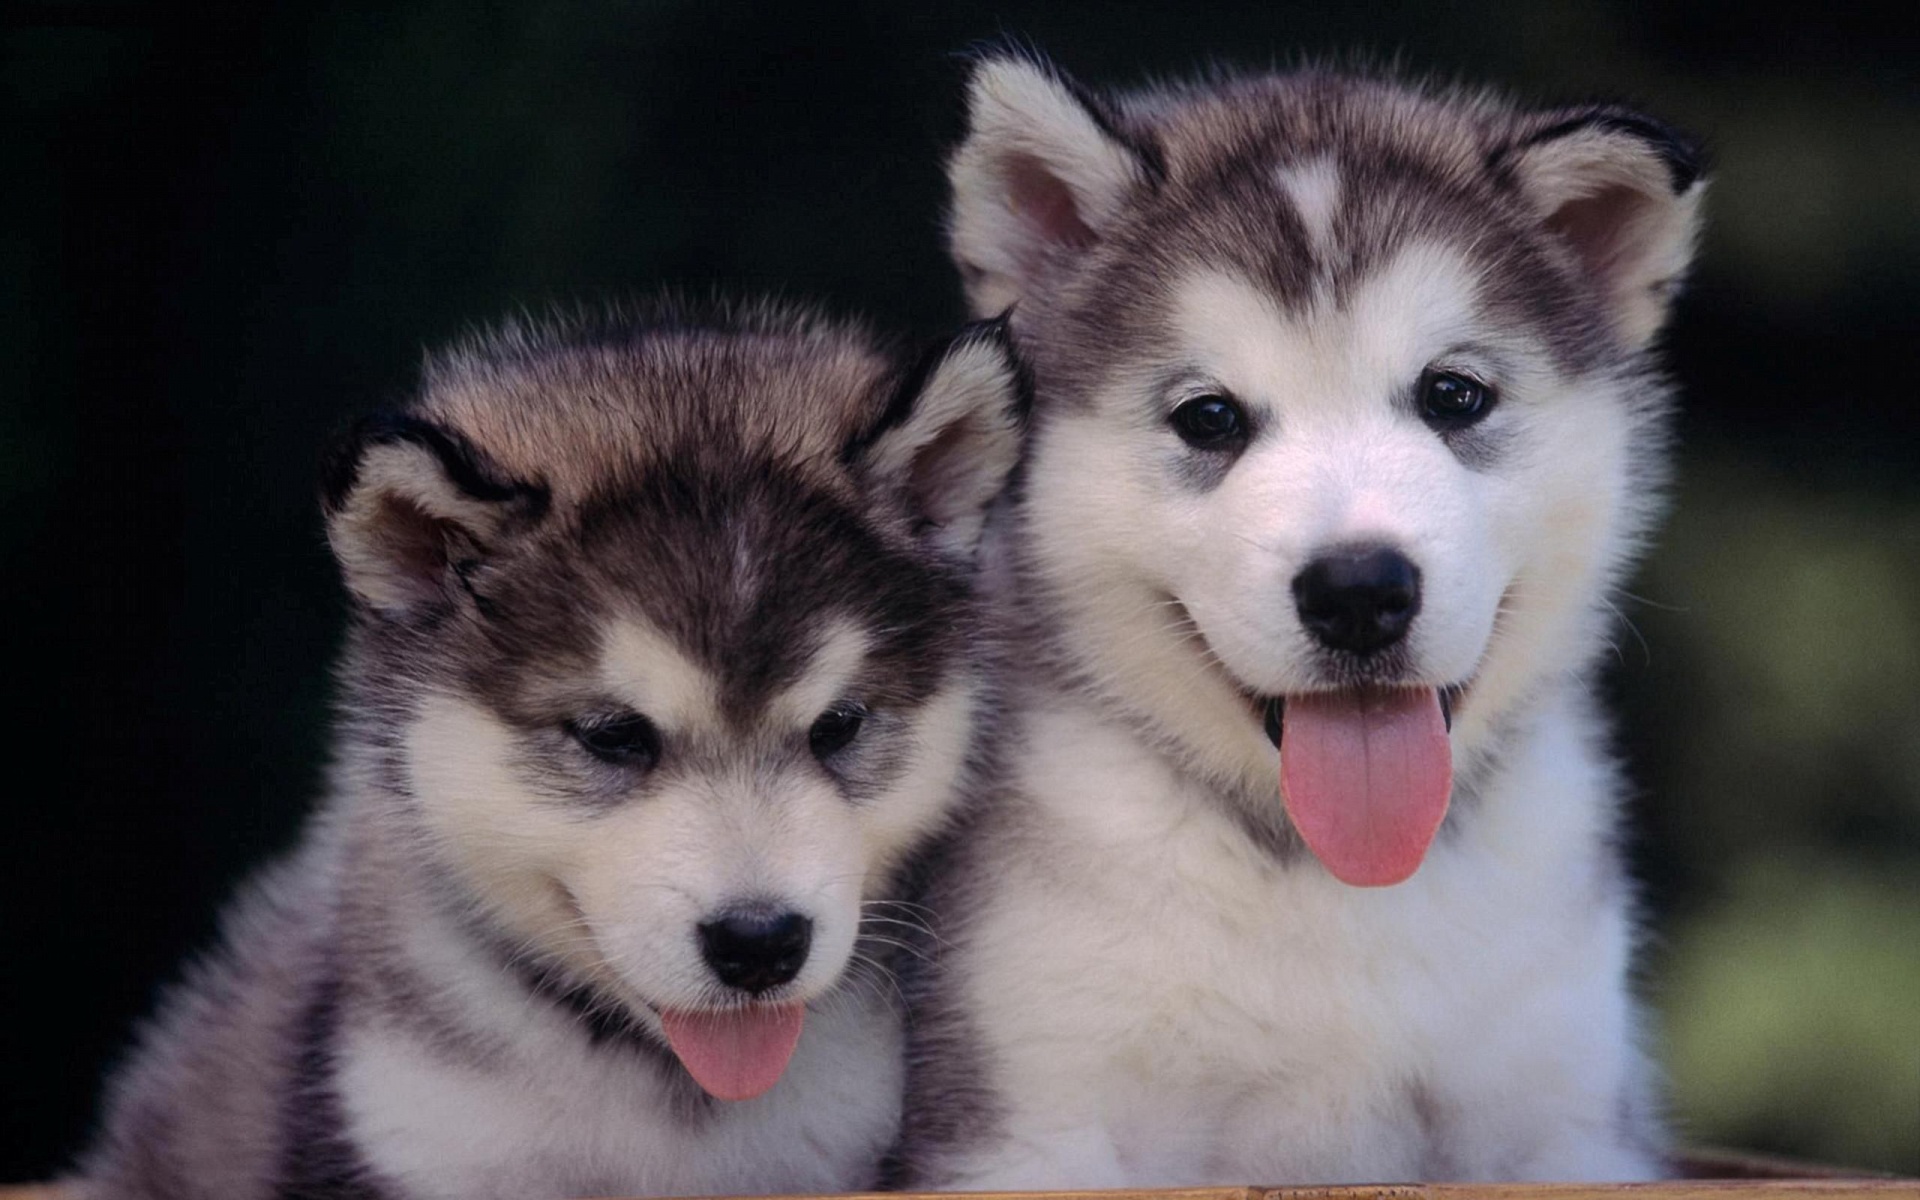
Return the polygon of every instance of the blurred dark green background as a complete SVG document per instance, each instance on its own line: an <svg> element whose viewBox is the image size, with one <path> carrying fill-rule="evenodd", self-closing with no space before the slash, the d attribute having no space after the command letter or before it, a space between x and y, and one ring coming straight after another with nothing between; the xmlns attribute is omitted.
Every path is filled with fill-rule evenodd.
<svg viewBox="0 0 1920 1200"><path fill-rule="evenodd" d="M1627 608L1613 674L1625 758L1640 789L1636 854L1651 900L1646 979L1679 1118L1691 1137L1920 1173L1920 419L1914 337L1920 302L1920 49L1912 30L1823 5L1793 26L1745 7L1610 3L981 5L632 3L169 6L0 3L0 568L8 693L0 986L0 1179L49 1173L83 1138L101 1072L243 872L293 839L324 759L328 661L343 615L312 500L319 447L347 415L405 393L423 347L519 306L677 285L812 295L930 335L961 316L938 234L941 152L958 131L956 50L1004 31L1029 36L1092 82L1359 49L1549 99L1626 95L1707 136L1718 161L1704 260L1670 339L1686 399L1677 512Z"/></svg>

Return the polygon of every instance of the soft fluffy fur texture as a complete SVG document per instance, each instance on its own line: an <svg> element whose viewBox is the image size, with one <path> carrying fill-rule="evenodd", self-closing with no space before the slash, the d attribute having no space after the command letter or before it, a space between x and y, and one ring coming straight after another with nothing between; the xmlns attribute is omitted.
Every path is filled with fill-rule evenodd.
<svg viewBox="0 0 1920 1200"><path fill-rule="evenodd" d="M1661 1173L1664 1140L1628 977L1636 930L1616 837L1623 789L1592 694L1594 665L1612 630L1610 598L1657 515L1669 399L1651 347L1692 250L1703 186L1695 149L1663 124L1614 106L1528 111L1500 98L1317 69L1095 95L1031 55L991 53L971 75L969 134L950 159L952 250L977 313L1006 310L1035 380L1029 452L996 535L1020 611L1005 783L935 885L943 952L920 988L898 1180L912 1187L986 1190L1455 1179L1630 1180ZM1391 888L1344 885L1306 849L1283 807L1268 708L1357 690L1416 689L1451 701L1452 808L1417 873ZM1401 641L1374 655L1330 650L1302 625L1298 581L1317 556L1351 546L1390 546L1418 568L1419 607ZM1431 418L1421 390L1440 373L1481 383L1492 400L1468 420ZM1210 396L1235 406L1237 435L1199 446L1178 432L1177 410Z"/></svg>
<svg viewBox="0 0 1920 1200"><path fill-rule="evenodd" d="M417 400L363 424L329 465L324 489L329 533L355 606L344 657L334 783L300 850L256 883L228 917L222 948L178 987L111 1088L103 1133L78 1182L86 1198L503 1197L830 1191L866 1187L899 1119L901 1029L889 949L918 917L893 901L921 846L949 820L983 693L971 575L982 510L1018 455L1018 389L1000 326L980 325L912 368L853 328L776 307L696 314L670 306L638 316L514 325L431 359ZM703 1092L665 1043L660 1012L727 1010L773 1001L807 1008L796 1055L769 1093L734 1103ZM741 911L797 914L812 923L803 966L771 987L728 985L702 947L702 925Z"/></svg>

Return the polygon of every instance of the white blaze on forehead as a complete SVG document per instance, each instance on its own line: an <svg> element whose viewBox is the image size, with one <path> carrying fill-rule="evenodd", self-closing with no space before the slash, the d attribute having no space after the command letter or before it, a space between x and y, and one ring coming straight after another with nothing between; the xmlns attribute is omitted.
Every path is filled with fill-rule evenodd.
<svg viewBox="0 0 1920 1200"><path fill-rule="evenodd" d="M809 724L835 702L849 698L847 690L863 664L871 644L871 638L865 630L850 620L841 618L828 627L795 682L774 697L769 707L768 720L775 726Z"/></svg>
<svg viewBox="0 0 1920 1200"><path fill-rule="evenodd" d="M1297 209L1312 244L1319 249L1331 246L1335 218L1342 199L1341 181L1337 164L1331 157L1321 156L1302 163L1285 165L1275 171L1275 181Z"/></svg>
<svg viewBox="0 0 1920 1200"><path fill-rule="evenodd" d="M659 725L680 729L717 726L720 722L720 682L658 628L638 617L627 617L612 623L603 636L599 662L600 683L611 693Z"/></svg>

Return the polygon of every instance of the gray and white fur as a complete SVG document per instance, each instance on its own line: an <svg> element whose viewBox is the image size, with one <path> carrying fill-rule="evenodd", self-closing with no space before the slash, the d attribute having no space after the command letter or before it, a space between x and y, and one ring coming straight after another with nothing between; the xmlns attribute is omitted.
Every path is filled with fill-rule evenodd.
<svg viewBox="0 0 1920 1200"><path fill-rule="evenodd" d="M328 466L323 507L354 610L343 658L332 786L298 850L255 882L226 918L221 946L176 988L109 1090L103 1128L75 1183L89 1200L495 1197L840 1191L867 1187L899 1121L902 1032L889 950L919 917L896 899L916 857L953 815L985 693L972 565L985 507L1016 460L1022 415L1003 329L986 322L911 367L856 328L772 305L710 312L665 305L640 315L516 324L430 359L416 399L362 425ZM716 1100L669 1049L661 1013L743 1014L800 1003L805 1023L785 1074L759 1099Z"/></svg>
<svg viewBox="0 0 1920 1200"><path fill-rule="evenodd" d="M1692 253L1704 184L1693 144L1655 120L1607 104L1532 111L1497 96L1315 68L1097 95L1032 55L992 52L971 73L969 131L949 161L951 248L976 313L1007 310L1036 392L1027 453L997 532L1016 602L1004 782L933 886L944 949L919 989L897 1182L915 1188L980 1190L1455 1180L1633 1180L1663 1172L1663 1130L1629 977L1637 929L1617 836L1623 790L1593 693L1595 661L1609 643L1615 591L1658 514L1670 401L1653 346ZM1350 887L1305 845L1278 787L1295 708L1416 693L1440 702L1452 764L1452 805L1416 873L1391 887ZM1386 562L1397 572L1395 609L1330 616L1317 599L1327 566L1351 573Z"/></svg>

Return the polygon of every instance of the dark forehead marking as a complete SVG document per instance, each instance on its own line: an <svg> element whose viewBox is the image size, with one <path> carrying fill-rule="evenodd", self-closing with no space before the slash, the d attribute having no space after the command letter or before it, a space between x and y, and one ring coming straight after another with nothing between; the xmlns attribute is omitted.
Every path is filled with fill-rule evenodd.
<svg viewBox="0 0 1920 1200"><path fill-rule="evenodd" d="M635 608L720 680L722 709L734 720L746 719L804 670L834 618L850 619L875 635L867 658L889 664L890 687L902 698L915 699L931 689L947 655L940 617L964 606L966 588L948 572L876 533L847 503L768 460L755 464L732 464L697 476L681 470L653 472L629 491L603 498L581 512L577 540L605 597L600 608L614 613Z"/></svg>
<svg viewBox="0 0 1920 1200"><path fill-rule="evenodd" d="M1124 124L1164 146L1165 180L1135 202L1056 295L1037 297L1032 346L1043 400L1081 406L1119 360L1133 360L1167 339L1171 281L1197 268L1227 269L1263 288L1283 311L1299 311L1324 291L1336 305L1349 303L1355 291L1414 240L1432 240L1457 250L1468 265L1474 302L1496 324L1536 335L1562 371L1576 375L1603 364L1610 351L1597 296L1526 205L1489 167L1489 148L1510 136L1513 114L1465 101L1426 97L1379 82L1311 76L1243 81L1181 95L1156 105L1116 104ZM1316 244L1278 172L1320 159L1338 173L1338 200L1327 239Z"/></svg>
<svg viewBox="0 0 1920 1200"><path fill-rule="evenodd" d="M1207 263L1232 269L1264 288L1283 311L1298 311L1327 294L1336 305L1347 305L1358 286L1382 268L1411 241L1426 238L1444 241L1471 255L1489 226L1489 206L1500 200L1486 182L1389 142L1357 137L1349 142L1317 135L1292 145L1279 130L1224 151L1228 159L1194 178L1184 214L1212 234L1204 250ZM1337 181L1336 203L1324 237L1314 238L1282 176L1288 169L1323 163Z"/></svg>
<svg viewBox="0 0 1920 1200"><path fill-rule="evenodd" d="M1412 242L1430 239L1468 250L1484 222L1484 200L1454 181L1448 180L1417 163L1399 157L1342 164L1348 183L1336 231L1339 249L1332 272L1336 302L1345 305L1359 287Z"/></svg>
<svg viewBox="0 0 1920 1200"><path fill-rule="evenodd" d="M1296 310L1308 304L1325 269L1303 215L1276 175L1282 167L1270 156L1257 153L1227 162L1196 186L1185 203L1173 213L1156 214L1160 242L1196 261L1251 274L1283 310Z"/></svg>

